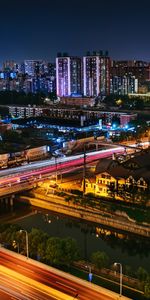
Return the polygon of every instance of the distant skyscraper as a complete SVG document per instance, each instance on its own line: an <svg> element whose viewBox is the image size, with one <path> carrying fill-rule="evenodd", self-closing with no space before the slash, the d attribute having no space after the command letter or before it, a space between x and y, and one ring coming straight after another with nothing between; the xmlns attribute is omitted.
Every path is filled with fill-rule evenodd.
<svg viewBox="0 0 150 300"><path fill-rule="evenodd" d="M25 60L23 65L24 67L24 73L30 75L30 76L34 76L35 72L35 68L36 62L35 60Z"/></svg>
<svg viewBox="0 0 150 300"><path fill-rule="evenodd" d="M25 60L23 64L24 68L24 73L30 75L28 76L32 76L32 77L36 75L43 74L47 72L47 64L42 60Z"/></svg>
<svg viewBox="0 0 150 300"><path fill-rule="evenodd" d="M3 65L2 70L6 72L9 71L10 72L11 71L15 72L18 71L18 65L15 61L11 60L8 61L8 60L4 62Z"/></svg>
<svg viewBox="0 0 150 300"><path fill-rule="evenodd" d="M81 94L82 90L81 85L81 59L78 57L71 57L67 55L69 54L64 53L63 55L59 54L58 53L58 57L56 59L56 75L57 95L60 96L70 96L73 94Z"/></svg>
<svg viewBox="0 0 150 300"><path fill-rule="evenodd" d="M48 73L47 77L48 85L48 92L55 92L56 94L56 64L54 63L48 63Z"/></svg>
<svg viewBox="0 0 150 300"><path fill-rule="evenodd" d="M89 51L86 56L83 57L83 86L84 96L90 96L92 97L101 96L102 98L110 93L110 68L111 64L110 63L110 59L108 56L108 52L102 53L104 52L100 51L98 52L93 52L92 55Z"/></svg>

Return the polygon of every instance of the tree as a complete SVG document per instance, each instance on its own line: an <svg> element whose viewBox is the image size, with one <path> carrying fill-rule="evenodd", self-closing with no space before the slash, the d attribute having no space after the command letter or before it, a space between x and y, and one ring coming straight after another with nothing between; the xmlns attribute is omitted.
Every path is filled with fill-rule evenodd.
<svg viewBox="0 0 150 300"><path fill-rule="evenodd" d="M9 111L8 107L4 106L1 106L0 109L0 113L2 118L8 116L9 112Z"/></svg>
<svg viewBox="0 0 150 300"><path fill-rule="evenodd" d="M62 258L64 254L63 255L61 244L61 240L59 238L55 237L52 237L47 240L46 249L46 259L50 264L55 265L60 265L62 262Z"/></svg>
<svg viewBox="0 0 150 300"><path fill-rule="evenodd" d="M146 281L148 277L148 273L143 267L139 267L136 273L139 280L142 281Z"/></svg>
<svg viewBox="0 0 150 300"><path fill-rule="evenodd" d="M12 224L14 225L10 224L7 224L3 226L0 229L0 240L3 241L1 242L6 244L10 247L13 247L13 241L16 240L17 242L18 238L19 232L20 227L18 225Z"/></svg>
<svg viewBox="0 0 150 300"><path fill-rule="evenodd" d="M56 100L57 98L56 92L49 92L48 94L48 98L50 98L50 100Z"/></svg>
<svg viewBox="0 0 150 300"><path fill-rule="evenodd" d="M45 258L46 254L46 243L44 240L42 243L41 241L38 245L37 250L37 256L38 260L44 261L46 257Z"/></svg>
<svg viewBox="0 0 150 300"><path fill-rule="evenodd" d="M21 141L21 137L19 133L15 131L11 130L6 130L3 134L3 141L6 142L6 141L9 142L14 142L19 143L17 142Z"/></svg>
<svg viewBox="0 0 150 300"><path fill-rule="evenodd" d="M144 294L146 298L150 299L150 276L148 276L148 277L145 284L144 289Z"/></svg>
<svg viewBox="0 0 150 300"><path fill-rule="evenodd" d="M132 266L126 265L125 265L124 269L124 273L128 276L133 276L133 271L131 267Z"/></svg>
<svg viewBox="0 0 150 300"><path fill-rule="evenodd" d="M111 95L105 97L104 102L108 107L113 106L117 105L116 104L116 98L117 100L120 96L115 95L111 94Z"/></svg>
<svg viewBox="0 0 150 300"><path fill-rule="evenodd" d="M36 228L32 228L32 230L30 234L29 233L30 250L30 256L32 257L36 257L37 255L44 256L44 251L42 249L46 247L46 242L48 238L48 235L41 230L40 230ZM44 258L43 256L42 258Z"/></svg>
<svg viewBox="0 0 150 300"><path fill-rule="evenodd" d="M91 260L94 265L100 269L108 266L109 260L109 258L105 252L98 251L93 253L92 252Z"/></svg>
<svg viewBox="0 0 150 300"><path fill-rule="evenodd" d="M69 237L68 238L62 239L61 245L63 254L62 259L62 263L68 265L66 266L70 266L70 264L74 261L78 260L79 258L79 248L78 248L76 240L73 239Z"/></svg>

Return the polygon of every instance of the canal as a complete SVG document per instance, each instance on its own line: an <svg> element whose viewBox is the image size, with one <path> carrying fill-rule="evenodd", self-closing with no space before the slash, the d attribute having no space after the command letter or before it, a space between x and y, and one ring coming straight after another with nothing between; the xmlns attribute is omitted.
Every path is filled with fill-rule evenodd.
<svg viewBox="0 0 150 300"><path fill-rule="evenodd" d="M22 218L15 222L19 225L24 229L30 231L34 227L42 230L47 233L52 237L58 237L62 238L69 237L76 239L82 255L83 259L88 260L93 252L98 251L102 251L106 252L109 257L112 264L117 261L121 263L124 266L130 266L134 272L141 266L148 271L150 270L150 242L148 239L144 238L131 234L106 228L98 224L89 223L65 216L59 214L55 214L45 210L37 210L33 208L34 214Z"/></svg>

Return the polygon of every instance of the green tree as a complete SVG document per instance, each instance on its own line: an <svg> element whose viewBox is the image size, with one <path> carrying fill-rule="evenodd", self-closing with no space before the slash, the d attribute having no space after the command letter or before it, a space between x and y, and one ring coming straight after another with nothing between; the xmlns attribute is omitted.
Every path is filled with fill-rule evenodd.
<svg viewBox="0 0 150 300"><path fill-rule="evenodd" d="M38 245L37 250L37 255L41 261L45 261L46 257L46 243L44 240L42 243L41 241Z"/></svg>
<svg viewBox="0 0 150 300"><path fill-rule="evenodd" d="M0 113L2 118L8 116L9 112L9 111L8 107L4 106L1 106L0 109Z"/></svg>
<svg viewBox="0 0 150 300"><path fill-rule="evenodd" d="M146 281L148 277L148 273L143 267L139 267L136 273L137 276L140 281Z"/></svg>
<svg viewBox="0 0 150 300"><path fill-rule="evenodd" d="M49 98L51 99L49 100L56 100L57 98L56 92L49 92L48 97Z"/></svg>
<svg viewBox="0 0 150 300"><path fill-rule="evenodd" d="M3 141L6 142L6 141L9 142L14 142L18 143L21 139L21 137L19 133L15 131L11 130L6 130L3 134Z"/></svg>
<svg viewBox="0 0 150 300"><path fill-rule="evenodd" d="M7 224L3 226L0 229L0 239L2 243L6 243L8 246L13 248L13 241L16 240L17 242L18 238L18 235L20 227L18 225L12 224L14 225L10 224Z"/></svg>
<svg viewBox="0 0 150 300"><path fill-rule="evenodd" d="M61 244L63 254L62 259L62 263L68 265L66 266L70 266L70 264L74 261L78 260L80 256L79 255L79 248L78 248L76 240L73 239L69 237L68 238L62 239Z"/></svg>
<svg viewBox="0 0 150 300"><path fill-rule="evenodd" d="M144 287L144 294L146 298L150 299L150 276L148 276Z"/></svg>
<svg viewBox="0 0 150 300"><path fill-rule="evenodd" d="M40 230L36 228L32 228L32 230L29 235L30 251L30 256L32 257L36 257L37 255L44 256L44 251L42 251L43 247L47 246L46 245L46 242L48 238L48 235L41 230Z"/></svg>
<svg viewBox="0 0 150 300"><path fill-rule="evenodd" d="M109 262L109 258L105 252L98 251L93 253L92 252L91 260L94 265L100 269L108 266Z"/></svg>
<svg viewBox="0 0 150 300"><path fill-rule="evenodd" d="M131 267L132 266L126 265L125 265L124 269L124 273L128 276L133 276L133 271Z"/></svg>
<svg viewBox="0 0 150 300"><path fill-rule="evenodd" d="M63 254L61 245L61 241L59 238L55 237L52 237L47 240L46 249L46 260L52 265L60 265L62 262L62 258L64 254Z"/></svg>

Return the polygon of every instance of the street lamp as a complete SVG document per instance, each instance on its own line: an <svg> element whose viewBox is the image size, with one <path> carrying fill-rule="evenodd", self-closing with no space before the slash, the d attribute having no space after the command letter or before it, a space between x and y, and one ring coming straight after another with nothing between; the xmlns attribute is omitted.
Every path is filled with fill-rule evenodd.
<svg viewBox="0 0 150 300"><path fill-rule="evenodd" d="M92 280L93 274L92 273L91 266L89 265L84 266L87 268L88 268L89 272L88 276L90 283Z"/></svg>
<svg viewBox="0 0 150 300"><path fill-rule="evenodd" d="M26 236L26 254L28 260L29 257L29 252L28 239L28 232L25 230L20 230L20 233L25 232Z"/></svg>
<svg viewBox="0 0 150 300"><path fill-rule="evenodd" d="M121 298L122 294L122 264L117 262L116 263L115 261L114 266L119 266L120 270L120 295L119 295Z"/></svg>

